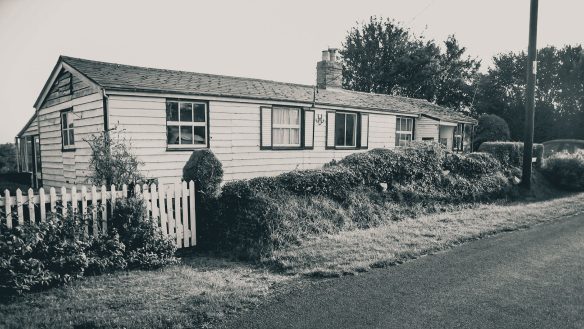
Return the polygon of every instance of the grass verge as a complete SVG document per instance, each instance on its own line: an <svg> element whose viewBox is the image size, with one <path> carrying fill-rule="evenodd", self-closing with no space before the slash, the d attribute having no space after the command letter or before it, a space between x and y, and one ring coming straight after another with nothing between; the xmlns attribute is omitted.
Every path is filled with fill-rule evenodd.
<svg viewBox="0 0 584 329"><path fill-rule="evenodd" d="M89 277L65 287L54 288L44 292L26 294L0 303L0 328L179 328L208 327L228 315L242 311L258 303L270 290L273 285L292 279L247 264L206 257L183 258L183 265L173 266L158 271L133 271L93 277Z"/></svg>
<svg viewBox="0 0 584 329"><path fill-rule="evenodd" d="M584 193L551 200L531 203L523 202L501 205L482 205L476 208L468 209L447 213L428 215L417 218L387 223L373 229L347 231L338 234L315 237L303 241L300 245L275 252L269 261L287 274L299 274L326 277L365 271L371 268L387 266L436 251L446 249L466 241L479 238L501 232L525 228L543 222L584 212Z"/></svg>

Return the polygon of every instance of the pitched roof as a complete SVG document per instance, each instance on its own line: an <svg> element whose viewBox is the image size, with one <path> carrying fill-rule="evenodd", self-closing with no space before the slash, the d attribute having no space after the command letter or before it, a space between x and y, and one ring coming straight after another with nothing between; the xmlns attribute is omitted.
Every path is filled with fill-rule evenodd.
<svg viewBox="0 0 584 329"><path fill-rule="evenodd" d="M125 65L61 56L60 59L100 86L108 90L114 90L167 93L208 96L230 97L277 101L289 101L334 106L413 114L423 114L439 120L476 123L476 120L460 113L431 103L425 100L379 94L368 93L345 90L335 90L317 89L313 86L256 79L152 68Z"/></svg>

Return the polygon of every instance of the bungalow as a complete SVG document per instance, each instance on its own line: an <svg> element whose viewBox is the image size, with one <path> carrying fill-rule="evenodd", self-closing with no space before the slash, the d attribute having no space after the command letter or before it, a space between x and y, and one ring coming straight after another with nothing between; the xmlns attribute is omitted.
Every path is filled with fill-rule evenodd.
<svg viewBox="0 0 584 329"><path fill-rule="evenodd" d="M468 150L474 119L424 100L344 90L341 86L342 65L337 60L336 48L322 51L322 60L317 63L317 82L315 86L236 77L139 67L61 56L35 103L35 114L17 136L20 170L32 172L39 185L58 186L85 183L89 175L90 148L85 140L94 134L116 128L124 134L130 142L134 153L144 162L143 173L149 177L158 178L160 183L171 183L181 178L183 167L193 150L209 147L224 165L224 180L230 180L277 174L296 169L314 168L352 153L375 148L390 148L402 146L414 140L440 142L448 148L458 151Z"/></svg>

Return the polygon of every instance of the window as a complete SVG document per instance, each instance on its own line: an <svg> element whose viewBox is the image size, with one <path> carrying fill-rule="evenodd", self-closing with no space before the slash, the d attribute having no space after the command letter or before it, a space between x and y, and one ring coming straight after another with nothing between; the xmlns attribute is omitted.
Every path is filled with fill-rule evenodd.
<svg viewBox="0 0 584 329"><path fill-rule="evenodd" d="M337 112L335 115L335 147L356 147L357 133L357 114L353 113L348 113Z"/></svg>
<svg viewBox="0 0 584 329"><path fill-rule="evenodd" d="M413 129L414 119L405 117L396 117L396 136L395 140L396 146L405 146L413 140Z"/></svg>
<svg viewBox="0 0 584 329"><path fill-rule="evenodd" d="M73 113L72 109L69 109L61 112L61 123L62 141L62 145L63 149L73 149L75 144L74 132Z"/></svg>
<svg viewBox="0 0 584 329"><path fill-rule="evenodd" d="M294 147L300 147L301 125L301 118L300 109L290 108L278 108L274 107L272 115L272 130L273 146Z"/></svg>
<svg viewBox="0 0 584 329"><path fill-rule="evenodd" d="M207 104L203 102L183 101L167 101L166 106L167 138L167 144L169 148L194 148L207 146Z"/></svg>

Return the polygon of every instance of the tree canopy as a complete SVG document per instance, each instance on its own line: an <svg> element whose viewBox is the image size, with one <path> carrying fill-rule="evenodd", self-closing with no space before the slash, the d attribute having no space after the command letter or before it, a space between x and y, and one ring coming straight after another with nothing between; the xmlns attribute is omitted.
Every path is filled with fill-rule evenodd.
<svg viewBox="0 0 584 329"><path fill-rule="evenodd" d="M474 145L473 149L477 149L483 142L500 141L508 141L510 138L510 132L509 127L505 120L498 116L493 114L486 114L479 117L477 126L475 132Z"/></svg>
<svg viewBox="0 0 584 329"><path fill-rule="evenodd" d="M387 19L371 17L369 21L351 29L346 37L340 52L343 59L343 84L345 88L352 90L420 98L445 106L461 110L470 107L474 94L473 84L481 62L464 54L466 50L453 35L449 36L442 47L438 46L434 40L427 40L423 37L416 36L397 22Z"/></svg>
<svg viewBox="0 0 584 329"><path fill-rule="evenodd" d="M559 49L550 45L538 51L534 140L538 142L561 138L584 139L584 54L582 46L568 46ZM494 56L493 65L478 81L475 108L476 113L489 113L498 115L508 122L511 133L511 140L522 140L524 128L526 89L526 71L527 57L525 52L511 52Z"/></svg>

